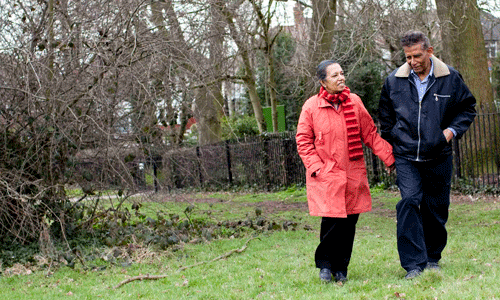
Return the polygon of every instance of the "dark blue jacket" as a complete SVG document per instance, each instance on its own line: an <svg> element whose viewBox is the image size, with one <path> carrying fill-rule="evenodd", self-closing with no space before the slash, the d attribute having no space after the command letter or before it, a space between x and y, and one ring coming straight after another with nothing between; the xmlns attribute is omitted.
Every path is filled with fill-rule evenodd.
<svg viewBox="0 0 500 300"><path fill-rule="evenodd" d="M429 82L423 100L419 104L417 88L410 76L410 66L406 63L389 75L384 84L381 94L379 106L379 116L381 127L381 136L393 146L394 155L417 161L433 160L443 155L448 155L452 153L451 144L446 141L443 130L450 127L455 130L457 134L454 138L459 138L463 135L475 118L476 113L475 108L476 100L469 90L458 71L432 56L434 70L433 75L429 77Z"/></svg>

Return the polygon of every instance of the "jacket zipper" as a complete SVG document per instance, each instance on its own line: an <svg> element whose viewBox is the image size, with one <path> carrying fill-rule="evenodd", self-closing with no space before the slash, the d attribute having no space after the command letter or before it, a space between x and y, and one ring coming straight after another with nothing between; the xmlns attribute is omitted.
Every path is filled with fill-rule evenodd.
<svg viewBox="0 0 500 300"><path fill-rule="evenodd" d="M420 128L421 126L421 103L423 100L422 98L422 101L419 101L419 105L418 122L418 128L417 126L418 132L418 140L417 151L417 155L416 160L419 161L419 156L421 140Z"/></svg>
<svg viewBox="0 0 500 300"><path fill-rule="evenodd" d="M426 91L425 91L421 102L419 98L418 100L419 104L418 121L417 128L418 136L417 153L416 157L416 161L420 161L419 154L420 153L421 137L420 129L421 127L421 108L422 108L421 104L425 97L428 91L432 86L435 82L437 80L434 80L431 84L427 86ZM417 88L416 85L410 80L409 80L411 84L413 84L417 90ZM437 94L434 94L434 97L435 95L437 100ZM418 96L418 90L417 92L417 98Z"/></svg>

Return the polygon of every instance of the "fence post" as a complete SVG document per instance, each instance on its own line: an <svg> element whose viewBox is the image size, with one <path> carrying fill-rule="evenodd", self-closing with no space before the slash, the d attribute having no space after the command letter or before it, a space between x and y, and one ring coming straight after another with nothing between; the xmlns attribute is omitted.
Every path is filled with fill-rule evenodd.
<svg viewBox="0 0 500 300"><path fill-rule="evenodd" d="M455 156L455 163L456 177L458 178L462 178L461 169L461 161L459 144L457 139L453 139L453 148Z"/></svg>
<svg viewBox="0 0 500 300"><path fill-rule="evenodd" d="M291 178L294 173L294 165L292 165L293 161L292 148L293 140L288 138L284 138L282 141L283 152L284 154L282 158L282 163L284 167L284 178L283 183L285 186L289 186L292 182Z"/></svg>
<svg viewBox="0 0 500 300"><path fill-rule="evenodd" d="M373 172L373 182L375 183L379 183L380 181L380 176L378 168L378 165L377 156L372 152L370 156L371 156Z"/></svg>
<svg viewBox="0 0 500 300"><path fill-rule="evenodd" d="M178 169L176 159L174 159L175 154L176 155L180 155L177 153L172 153L174 154L170 155L171 173L173 184L174 187L177 188L182 188L182 179L180 174L178 174Z"/></svg>
<svg viewBox="0 0 500 300"><path fill-rule="evenodd" d="M203 186L203 178L201 164L201 158L200 147L198 146L196 146L196 154L198 162L197 166L199 175L199 178L200 186Z"/></svg>
<svg viewBox="0 0 500 300"><path fill-rule="evenodd" d="M268 148L269 145L268 136L263 136L261 137L262 141L262 153L264 172L264 185L266 189L266 191L269 191L270 179L269 161Z"/></svg>
<svg viewBox="0 0 500 300"><path fill-rule="evenodd" d="M227 163L228 174L229 184L232 185L233 180L232 176L231 161L230 148L229 141L227 140L225 140L226 153Z"/></svg>
<svg viewBox="0 0 500 300"><path fill-rule="evenodd" d="M154 188L156 194L157 193L159 189L158 179L157 168L157 157L155 157L152 159L153 167L154 184Z"/></svg>

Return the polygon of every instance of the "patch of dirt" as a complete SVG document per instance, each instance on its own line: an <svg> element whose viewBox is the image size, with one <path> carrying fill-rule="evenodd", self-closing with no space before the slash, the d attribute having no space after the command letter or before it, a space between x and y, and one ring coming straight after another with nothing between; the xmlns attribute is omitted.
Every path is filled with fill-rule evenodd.
<svg viewBox="0 0 500 300"><path fill-rule="evenodd" d="M389 209L373 207L371 212L384 217L391 218L396 218L396 212L395 208L393 209Z"/></svg>
<svg viewBox="0 0 500 300"><path fill-rule="evenodd" d="M452 192L450 196L450 202L453 204L471 204L476 202L480 202L491 203L500 202L500 195L484 194L475 194L471 195L456 193ZM389 194L393 197L400 197L400 196L399 192L395 191L388 191L385 193Z"/></svg>
<svg viewBox="0 0 500 300"><path fill-rule="evenodd" d="M477 202L492 203L500 202L500 195L482 194L467 195L463 194L452 193L451 198L451 203L462 204L469 204Z"/></svg>
<svg viewBox="0 0 500 300"><path fill-rule="evenodd" d="M253 203L249 203L243 204L244 206L257 207L261 208L264 214L271 214L275 212L287 211L296 210L308 212L308 204L305 202L298 202L288 203L281 201L262 201L264 202Z"/></svg>
<svg viewBox="0 0 500 300"><path fill-rule="evenodd" d="M187 194L183 194L181 195L151 195L148 200L151 201L167 202L188 203L206 203L210 204L229 202L236 206L250 207L261 208L263 214L271 214L277 212L295 210L304 211L308 212L308 206L306 202L292 202L292 203L281 201L273 201L251 202L243 203L245 202L231 202L231 200L226 200L219 198L208 197L206 198L194 198Z"/></svg>
<svg viewBox="0 0 500 300"><path fill-rule="evenodd" d="M204 198L194 198L187 194L179 194L173 195L162 193L157 194L152 194L148 195L141 200L146 201L152 201L161 203L164 202L188 203L219 203L226 202L228 201L223 199L210 197Z"/></svg>
<svg viewBox="0 0 500 300"><path fill-rule="evenodd" d="M264 202L248 203L231 203L234 205L246 207L257 207L262 209L262 213L267 214L271 214L277 212L296 210L308 212L308 206L306 202L295 202L291 203L282 201L262 201ZM208 197L204 198L194 198L187 194L170 195L166 194L150 195L149 201L150 200L165 202L203 203L218 203L231 202L231 200L224 200L226 199ZM500 202L500 195L479 194L475 195L467 195L456 193L452 193L450 197L452 204L469 204L481 202L492 203ZM375 213L389 217L395 217L396 213L395 209L380 208L375 205L372 210ZM396 191L386 191L393 197L398 197L401 195ZM374 204L378 200L374 199Z"/></svg>
<svg viewBox="0 0 500 300"><path fill-rule="evenodd" d="M456 193L452 192L450 196L450 201L452 205L458 204L459 205L463 204L484 203L495 203L500 202L500 195L481 194L473 195L468 195ZM396 218L396 211L395 207L390 209L377 207L376 203L376 199L373 200L374 204L371 212L387 217L392 218ZM393 197L400 197L399 192L393 191L387 191L387 194L389 194Z"/></svg>

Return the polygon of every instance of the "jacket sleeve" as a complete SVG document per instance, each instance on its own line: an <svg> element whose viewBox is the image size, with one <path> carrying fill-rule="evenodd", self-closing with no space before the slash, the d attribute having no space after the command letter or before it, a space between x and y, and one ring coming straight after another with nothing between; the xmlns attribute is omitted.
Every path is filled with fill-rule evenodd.
<svg viewBox="0 0 500 300"><path fill-rule="evenodd" d="M361 100L358 97L359 101L356 101L359 107L358 111L359 113L360 126L361 138L364 144L372 150L374 154L378 156L382 160L386 166L390 166L395 163L395 159L393 155L392 146L378 134L377 129L372 118L364 106Z"/></svg>
<svg viewBox="0 0 500 300"><path fill-rule="evenodd" d="M476 115L475 104L476 106L476 100L464 82L461 75L459 73L454 80L453 84L456 88L456 101L451 109L451 119L448 127L452 128L457 132L456 138L459 139L467 130L473 121ZM448 114L445 118L449 118Z"/></svg>
<svg viewBox="0 0 500 300"><path fill-rule="evenodd" d="M389 79L386 79L381 92L379 103L378 113L382 138L392 144L392 139L391 132L396 122L396 117L389 91Z"/></svg>
<svg viewBox="0 0 500 300"><path fill-rule="evenodd" d="M305 168L313 173L319 170L323 166L323 162L317 153L314 143L315 137L313 127L313 122L312 115L310 111L305 104L302 109L297 127L296 138L297 147L298 153L302 160L305 166Z"/></svg>

